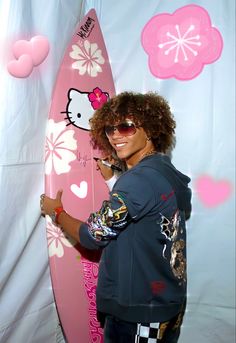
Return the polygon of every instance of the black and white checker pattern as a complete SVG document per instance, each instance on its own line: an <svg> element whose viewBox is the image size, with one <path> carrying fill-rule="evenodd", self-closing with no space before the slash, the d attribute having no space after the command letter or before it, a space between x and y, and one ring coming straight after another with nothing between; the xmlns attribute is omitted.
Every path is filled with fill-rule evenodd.
<svg viewBox="0 0 236 343"><path fill-rule="evenodd" d="M135 340L135 343L157 343L161 340L158 340L161 338L160 331L160 326L164 324L162 323L152 323L148 324L138 324L137 328L137 332Z"/></svg>

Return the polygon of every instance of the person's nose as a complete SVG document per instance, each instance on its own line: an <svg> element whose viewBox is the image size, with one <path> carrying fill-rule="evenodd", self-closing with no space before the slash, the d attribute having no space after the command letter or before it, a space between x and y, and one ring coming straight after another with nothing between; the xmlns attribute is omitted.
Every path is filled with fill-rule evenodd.
<svg viewBox="0 0 236 343"><path fill-rule="evenodd" d="M120 134L119 130L115 127L111 138L114 139L122 138L123 136L124 135Z"/></svg>

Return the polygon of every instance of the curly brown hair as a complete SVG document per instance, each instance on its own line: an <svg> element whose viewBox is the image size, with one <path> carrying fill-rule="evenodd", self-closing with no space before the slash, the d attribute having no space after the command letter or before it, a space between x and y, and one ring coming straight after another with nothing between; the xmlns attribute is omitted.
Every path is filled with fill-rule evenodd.
<svg viewBox="0 0 236 343"><path fill-rule="evenodd" d="M92 146L106 154L110 154L114 152L104 131L104 127L110 125L115 125L124 121L129 117L138 126L142 127L151 139L156 150L159 152L165 153L174 146L174 136L176 124L171 112L168 102L161 96L153 92L149 92L145 94L130 92L123 92L118 95L113 97L99 109L95 111L94 115L90 120L91 129L90 133Z"/></svg>

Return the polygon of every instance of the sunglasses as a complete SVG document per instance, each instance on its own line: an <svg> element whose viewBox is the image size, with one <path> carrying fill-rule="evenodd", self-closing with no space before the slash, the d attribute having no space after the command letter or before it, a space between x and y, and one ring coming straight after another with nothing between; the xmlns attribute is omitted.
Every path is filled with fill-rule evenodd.
<svg viewBox="0 0 236 343"><path fill-rule="evenodd" d="M117 130L118 131L120 135L126 136L130 136L136 133L136 127L137 127L133 122L129 121L126 121L117 125L111 126L105 126L104 130L107 137L109 137L113 136L115 130Z"/></svg>

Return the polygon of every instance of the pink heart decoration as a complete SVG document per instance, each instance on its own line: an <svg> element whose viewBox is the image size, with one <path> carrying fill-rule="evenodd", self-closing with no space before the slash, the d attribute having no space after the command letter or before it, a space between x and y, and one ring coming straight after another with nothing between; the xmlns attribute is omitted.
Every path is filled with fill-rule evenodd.
<svg viewBox="0 0 236 343"><path fill-rule="evenodd" d="M196 190L200 199L205 206L208 207L215 207L220 204L224 202L228 199L230 195L232 190L232 186L229 181L221 180L222 181L217 181L213 180L210 176L202 176L197 179L195 184L196 186Z"/></svg>
<svg viewBox="0 0 236 343"><path fill-rule="evenodd" d="M36 66L40 64L44 61L47 56L49 52L49 43L46 37L38 35L39 36L36 36L32 37L30 41L24 40L17 40L13 46L13 52L14 56L18 59L22 54L27 54L32 57L31 58L34 66Z"/></svg>
<svg viewBox="0 0 236 343"><path fill-rule="evenodd" d="M18 60L14 60L9 62L7 66L8 71L12 76L20 78L24 78L30 75L32 71L34 66L33 63L31 56L30 56L26 54L21 55Z"/></svg>

